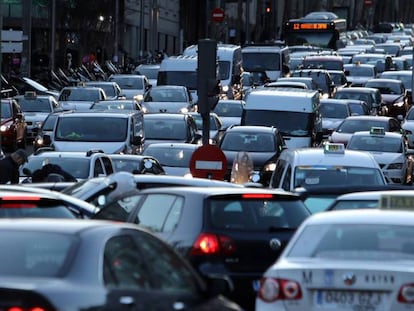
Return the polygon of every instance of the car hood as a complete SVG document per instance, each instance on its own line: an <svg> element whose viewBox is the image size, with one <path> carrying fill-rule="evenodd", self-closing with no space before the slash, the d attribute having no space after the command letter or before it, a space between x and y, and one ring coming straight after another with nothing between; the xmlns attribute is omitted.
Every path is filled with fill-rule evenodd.
<svg viewBox="0 0 414 311"><path fill-rule="evenodd" d="M394 95L396 94L384 94L383 93L382 98L385 104L390 104L392 103L401 100L399 99L403 100L404 96L400 94Z"/></svg>
<svg viewBox="0 0 414 311"><path fill-rule="evenodd" d="M92 148L101 150L105 153L111 154L112 153L119 153L125 149L125 142L84 142L62 141L53 141L53 145L56 151L77 151L86 152Z"/></svg>
<svg viewBox="0 0 414 311"><path fill-rule="evenodd" d="M331 118L322 118L322 128L325 129L336 129L339 124L343 121L343 119Z"/></svg>
<svg viewBox="0 0 414 311"><path fill-rule="evenodd" d="M145 147L146 147L153 143L173 143L171 144L178 143L189 143L183 139L179 140L165 139L151 139L145 138Z"/></svg>
<svg viewBox="0 0 414 311"><path fill-rule="evenodd" d="M180 113L182 108L189 108L189 103L187 102L143 102L141 105L147 109L146 113Z"/></svg>
<svg viewBox="0 0 414 311"><path fill-rule="evenodd" d="M13 120L13 118L1 118L1 125L5 124L9 122L12 122Z"/></svg>
<svg viewBox="0 0 414 311"><path fill-rule="evenodd" d="M90 108L94 103L94 101L61 101L60 103L62 108L65 110L89 110Z"/></svg>
<svg viewBox="0 0 414 311"><path fill-rule="evenodd" d="M122 96L123 94L126 98L127 99L132 99L135 97L133 96L142 95L144 94L144 90L138 89L122 89L121 94Z"/></svg>
<svg viewBox="0 0 414 311"><path fill-rule="evenodd" d="M396 162L400 160L402 162L404 162L404 159L401 153L381 152L370 152L378 163L382 164L386 164Z"/></svg>
<svg viewBox="0 0 414 311"><path fill-rule="evenodd" d="M30 121L34 120L38 121L38 120L42 121L47 117L49 113L47 112L24 112L26 121Z"/></svg>
<svg viewBox="0 0 414 311"><path fill-rule="evenodd" d="M241 117L220 117L221 120L223 124L223 128L227 128L232 125L240 125L241 121Z"/></svg>

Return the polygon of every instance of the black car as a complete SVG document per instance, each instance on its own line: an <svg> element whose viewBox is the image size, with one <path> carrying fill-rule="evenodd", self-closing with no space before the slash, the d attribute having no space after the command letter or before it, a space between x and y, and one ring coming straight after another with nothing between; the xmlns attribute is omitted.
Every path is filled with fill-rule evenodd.
<svg viewBox="0 0 414 311"><path fill-rule="evenodd" d="M386 111L383 108L383 102L381 94L379 90L375 88L365 87L349 87L347 88L342 88L337 90L334 96L335 99L349 99L358 100L366 102L369 108L370 114L375 115L385 115Z"/></svg>
<svg viewBox="0 0 414 311"><path fill-rule="evenodd" d="M224 187L162 187L143 190L121 195L105 206L96 214L95 218L135 223L150 230L169 244L186 259L205 277L223 273L231 278L235 289L226 295L247 310L254 310L255 289L262 274L277 258L301 223L310 213L298 195L287 192L267 189Z"/></svg>
<svg viewBox="0 0 414 311"><path fill-rule="evenodd" d="M274 167L275 163L281 151L287 148L283 136L277 128L265 126L233 126L224 133L218 145L225 155L227 159L227 171L224 179L230 181L234 161L239 153L244 151L248 153L253 162L253 174L257 175L260 178L259 182L267 186Z"/></svg>
<svg viewBox="0 0 414 311"><path fill-rule="evenodd" d="M179 309L192 310L242 310L239 306L217 294L217 288L204 282L189 264L174 252L167 244L144 229L134 225L104 221L48 219L16 219L12 222L8 220L0 220L0 245L4 251L0 255L0 293L3 310L83 310L175 310ZM227 284L226 279L216 276L214 280L217 284Z"/></svg>

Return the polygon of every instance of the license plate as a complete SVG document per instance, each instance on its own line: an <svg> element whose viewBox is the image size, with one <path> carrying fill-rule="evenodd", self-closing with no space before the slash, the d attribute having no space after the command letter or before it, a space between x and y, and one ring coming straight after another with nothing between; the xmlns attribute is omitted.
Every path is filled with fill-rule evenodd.
<svg viewBox="0 0 414 311"><path fill-rule="evenodd" d="M355 311L379 311L383 310L382 305L383 299L383 295L381 292L365 291L342 291L318 290L315 296L314 303L318 306L322 308L338 308Z"/></svg>

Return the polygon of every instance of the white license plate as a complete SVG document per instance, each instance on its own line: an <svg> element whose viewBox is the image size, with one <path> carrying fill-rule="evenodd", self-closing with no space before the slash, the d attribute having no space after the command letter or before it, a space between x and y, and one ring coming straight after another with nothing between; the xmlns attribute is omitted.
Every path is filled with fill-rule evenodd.
<svg viewBox="0 0 414 311"><path fill-rule="evenodd" d="M319 290L315 294L314 303L318 306L322 308L339 308L348 310L369 311L379 311L383 310L383 306L381 305L383 301L383 295L381 292L365 291L339 291L323 290Z"/></svg>

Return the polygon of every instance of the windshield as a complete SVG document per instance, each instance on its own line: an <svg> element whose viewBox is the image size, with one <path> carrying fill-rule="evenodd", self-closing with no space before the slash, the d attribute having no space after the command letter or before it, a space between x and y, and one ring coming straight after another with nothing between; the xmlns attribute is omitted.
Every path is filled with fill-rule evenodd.
<svg viewBox="0 0 414 311"><path fill-rule="evenodd" d="M278 128L282 135L287 136L302 137L306 137L310 136L314 125L312 113L293 112L287 111L258 110L257 110L245 110L244 125L249 125L272 126Z"/></svg>
<svg viewBox="0 0 414 311"><path fill-rule="evenodd" d="M230 77L230 62L228 61L218 61L219 67L219 75L220 80L228 80Z"/></svg>
<svg viewBox="0 0 414 311"><path fill-rule="evenodd" d="M125 118L97 116L92 117L76 116L78 117L59 118L58 122L56 126L55 139L57 141L78 141L80 142L84 141L91 142L122 142L126 140L128 132L128 119Z"/></svg>
<svg viewBox="0 0 414 311"><path fill-rule="evenodd" d="M235 151L260 152L269 152L273 153L277 152L275 143L273 135L263 133L259 134L251 133L246 133L228 132L223 138L220 147L222 150Z"/></svg>
<svg viewBox="0 0 414 311"><path fill-rule="evenodd" d="M146 139L153 139L164 140L169 139L182 140L186 140L187 136L187 128L185 120L168 120L167 118L164 120L146 119L144 123L144 127L145 135Z"/></svg>
<svg viewBox="0 0 414 311"><path fill-rule="evenodd" d="M388 129L388 125L387 121L369 120L363 120L365 119L357 120L352 120L349 119L345 120L340 124L336 130L339 133L354 133L358 131L368 131L373 127L384 127L385 131L389 130Z"/></svg>
<svg viewBox="0 0 414 311"><path fill-rule="evenodd" d="M280 71L280 52L272 52L264 53L266 52L249 53L246 52L242 54L243 60L243 66L244 70L249 71L266 71L264 70L273 71Z"/></svg>
<svg viewBox="0 0 414 311"><path fill-rule="evenodd" d="M300 234L298 238L295 242L287 257L303 257L308 258L313 257L322 258L354 260L370 260L395 262L397 260L414 260L414 250L413 227L409 226L382 224L354 224L350 223L342 224L334 223L336 224L322 224L308 225Z"/></svg>
<svg viewBox="0 0 414 311"><path fill-rule="evenodd" d="M20 176L24 176L23 171L24 168L28 168L32 173L41 168L47 164L54 164L60 166L60 168L69 173L77 179L84 179L88 178L90 169L90 158L73 157L75 158L65 157L56 157L38 156L34 156L30 157L29 161L20 168Z"/></svg>
<svg viewBox="0 0 414 311"><path fill-rule="evenodd" d="M7 102L1 102L1 118L11 118L12 116L11 105Z"/></svg>
<svg viewBox="0 0 414 311"><path fill-rule="evenodd" d="M378 136L371 135L369 136L357 136L353 135L347 145L347 149L357 150L361 150L375 152L403 153L403 146L401 138Z"/></svg>
<svg viewBox="0 0 414 311"><path fill-rule="evenodd" d="M150 146L142 153L145 155L150 155L156 158L160 162L162 166L177 167L190 167L190 160L193 153L196 148L192 149L184 149L164 147Z"/></svg>
<svg viewBox="0 0 414 311"><path fill-rule="evenodd" d="M295 169L294 178L294 188L300 187L315 186L349 185L355 186L358 185L385 185L379 168L374 168L346 166L342 166L339 164L336 166L326 166L322 165L308 166L299 166Z"/></svg>
<svg viewBox="0 0 414 311"><path fill-rule="evenodd" d="M344 119L349 116L349 110L348 110L346 105L337 105L329 103L321 103L320 106L320 112L323 118L331 118Z"/></svg>
<svg viewBox="0 0 414 311"><path fill-rule="evenodd" d="M125 89L142 90L144 89L144 82L143 78L130 76L122 77L113 76L109 78L109 81L112 81L118 83L118 84L121 89Z"/></svg>
<svg viewBox="0 0 414 311"><path fill-rule="evenodd" d="M157 85L177 85L186 86L188 89L193 90L197 90L197 72L195 71L160 71L158 75L158 78Z"/></svg>
<svg viewBox="0 0 414 311"><path fill-rule="evenodd" d="M51 103L50 103L49 99L43 98L39 98L30 100L26 99L20 99L19 101L22 111L27 112L45 112L47 113L52 111Z"/></svg>

